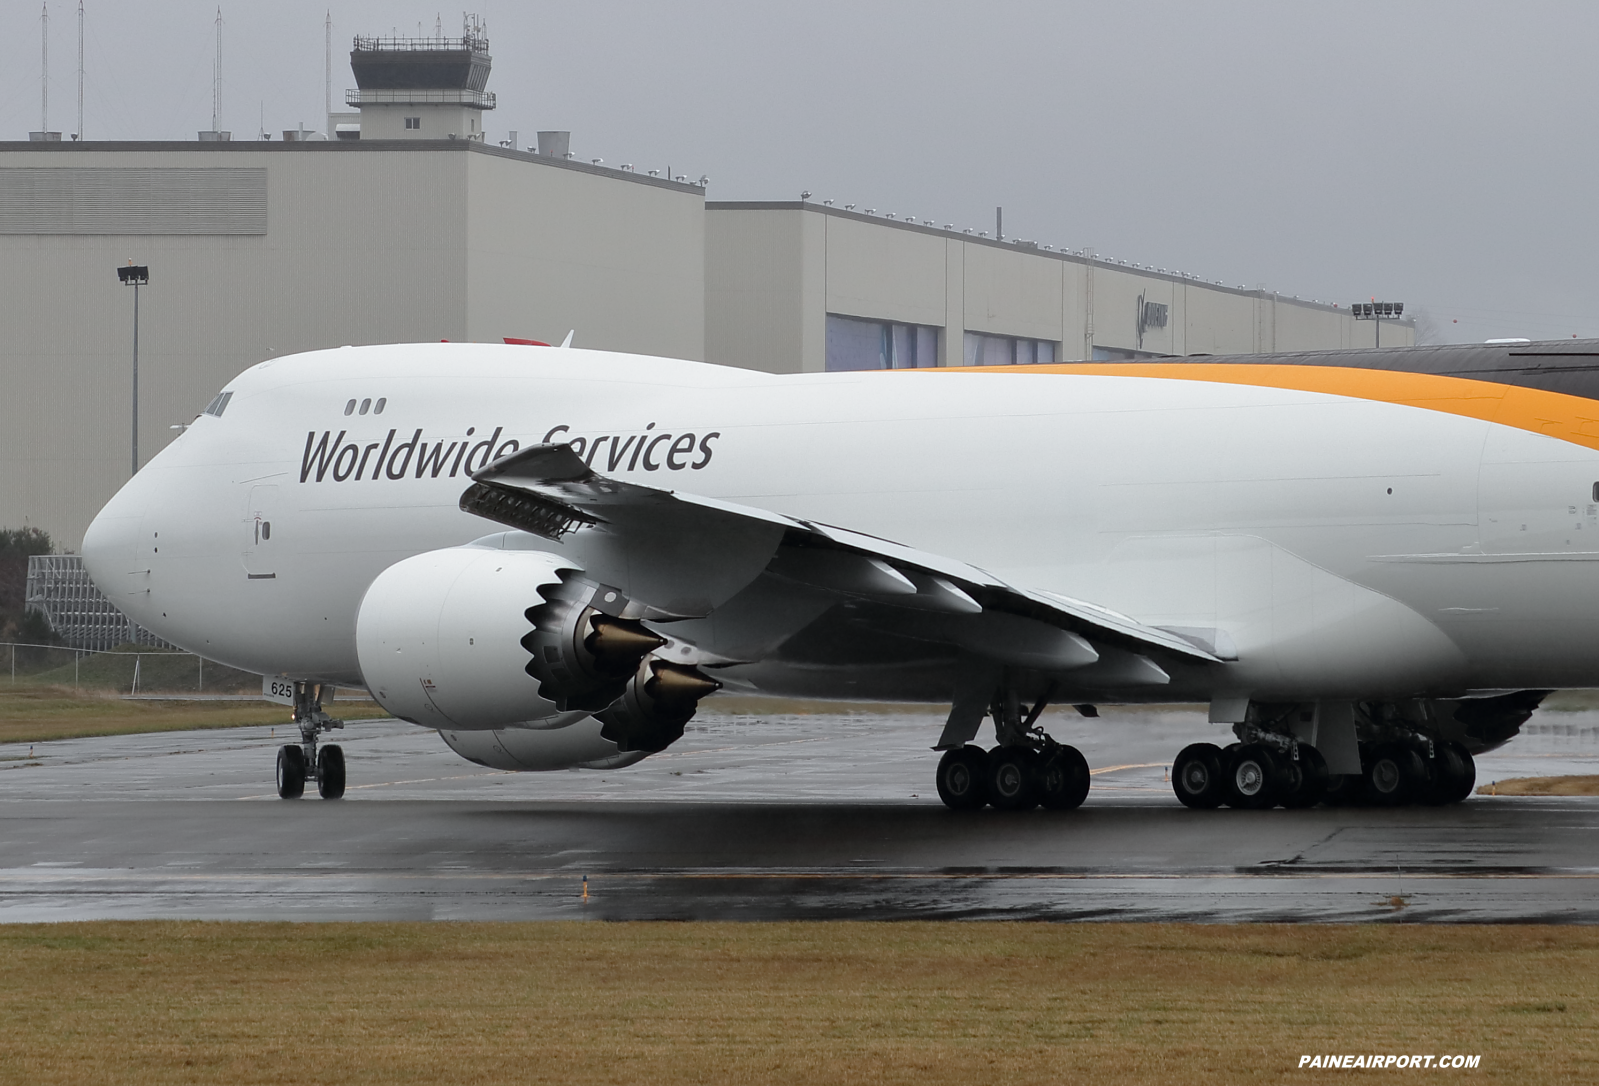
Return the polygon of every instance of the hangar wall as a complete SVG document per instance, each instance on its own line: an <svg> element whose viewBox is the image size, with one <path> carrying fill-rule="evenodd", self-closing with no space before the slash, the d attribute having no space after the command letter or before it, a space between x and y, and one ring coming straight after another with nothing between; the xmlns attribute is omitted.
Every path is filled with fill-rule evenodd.
<svg viewBox="0 0 1599 1086"><path fill-rule="evenodd" d="M1349 309L1258 291L1248 291L1011 242L1003 242L811 203L713 202L706 204L706 356L708 361L774 371L822 371L829 366L826 330L829 316L937 329L939 366L971 362L967 333L1047 344L1055 361L1373 347L1375 323L1356 321ZM1414 322L1384 322L1383 345L1413 345Z"/></svg>

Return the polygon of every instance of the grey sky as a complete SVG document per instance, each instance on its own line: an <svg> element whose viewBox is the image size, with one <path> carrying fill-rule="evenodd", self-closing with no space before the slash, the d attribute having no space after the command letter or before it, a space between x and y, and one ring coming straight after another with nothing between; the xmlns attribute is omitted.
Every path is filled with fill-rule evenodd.
<svg viewBox="0 0 1599 1086"><path fill-rule="evenodd" d="M1594 3L1179 3L737 3L733 2L530 4L483 1L500 108L488 117L490 139L547 128L571 129L575 154L711 177L711 199L795 199L800 192L964 227L991 229L995 204L1005 206L1006 233L1220 280L1343 303L1376 295L1424 310L1442 339L1599 336L1599 230L1591 192L1599 168L1592 55L1599 13ZM85 128L90 139L189 139L210 123L214 4L189 0L88 0ZM221 126L253 139L264 107L266 129L322 126L324 2L225 3ZM7 0L0 13L0 138L21 139L39 124L39 3ZM336 103L352 83L346 58L352 34L460 28L460 9L366 0L333 4ZM76 0L51 0L50 127L71 133L76 124Z"/></svg>

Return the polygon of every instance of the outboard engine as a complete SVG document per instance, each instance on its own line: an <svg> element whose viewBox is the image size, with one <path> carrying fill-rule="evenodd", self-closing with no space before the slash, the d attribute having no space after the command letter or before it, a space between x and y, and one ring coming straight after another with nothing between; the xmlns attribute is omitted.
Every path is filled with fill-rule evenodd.
<svg viewBox="0 0 1599 1086"><path fill-rule="evenodd" d="M695 715L698 701L723 685L694 668L647 658L641 662L619 698L609 707L594 716L603 726L600 734L624 752L639 751L656 754L683 736L686 723Z"/></svg>

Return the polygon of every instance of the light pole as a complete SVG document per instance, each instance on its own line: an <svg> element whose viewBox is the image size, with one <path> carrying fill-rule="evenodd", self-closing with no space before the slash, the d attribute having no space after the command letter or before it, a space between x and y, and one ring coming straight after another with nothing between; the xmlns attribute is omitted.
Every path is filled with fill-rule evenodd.
<svg viewBox="0 0 1599 1086"><path fill-rule="evenodd" d="M1403 315L1404 302L1378 302L1374 300L1366 303L1355 303L1351 306L1356 320L1375 320L1375 345L1380 348L1380 323L1383 318L1396 319Z"/></svg>
<svg viewBox="0 0 1599 1086"><path fill-rule="evenodd" d="M138 445L138 348L139 286L149 284L148 266L134 266L130 260L127 266L116 269L122 284L134 287L133 330L132 407L131 474L136 474L139 468Z"/></svg>

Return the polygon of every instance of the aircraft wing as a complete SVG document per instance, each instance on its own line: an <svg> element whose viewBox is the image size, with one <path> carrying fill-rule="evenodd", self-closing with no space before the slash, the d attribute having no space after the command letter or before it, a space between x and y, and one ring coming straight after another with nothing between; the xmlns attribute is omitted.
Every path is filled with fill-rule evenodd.
<svg viewBox="0 0 1599 1086"><path fill-rule="evenodd" d="M729 661L749 660L772 648L775 638L796 635L826 609L843 604L844 624L881 630L886 637L943 645L1003 664L1050 674L1072 672L1110 686L1162 684L1169 680L1157 659L1207 665L1221 660L1186 639L1087 601L1013 585L977 566L864 534L707 497L660 489L607 477L592 470L565 443L532 446L480 468L459 502L463 510L552 541L567 543L593 574L628 593L640 618L696 625L691 621L725 613L718 656ZM763 606L775 629L757 631ZM734 612L751 612L740 624ZM728 637L729 626L744 631Z"/></svg>

